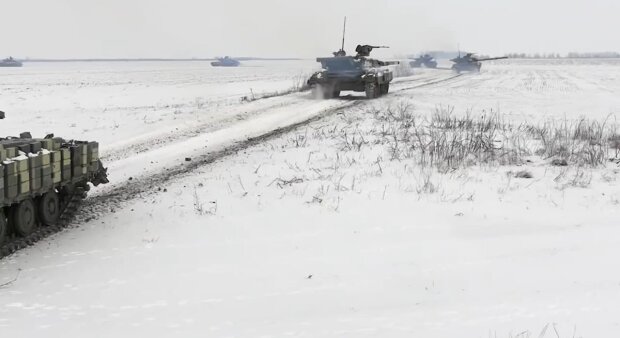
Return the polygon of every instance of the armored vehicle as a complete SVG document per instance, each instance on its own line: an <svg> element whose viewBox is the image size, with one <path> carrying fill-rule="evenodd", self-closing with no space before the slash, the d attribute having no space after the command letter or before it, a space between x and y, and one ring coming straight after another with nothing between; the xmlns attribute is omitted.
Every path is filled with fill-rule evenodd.
<svg viewBox="0 0 620 338"><path fill-rule="evenodd" d="M475 57L473 53L467 53L462 57L459 52L459 56L450 60L455 63L452 66L452 70L458 73L465 71L478 72L481 70L482 61L496 60L501 59L507 59L507 57L479 58Z"/></svg>
<svg viewBox="0 0 620 338"><path fill-rule="evenodd" d="M390 83L393 79L393 72L386 66L398 64L398 61L388 62L373 59L368 57L373 48L384 48L381 46L358 45L356 49L358 55L354 56L347 56L343 49L338 52L332 57L324 57L316 58L317 62L321 63L322 69L311 76L307 83L312 90L315 97L324 98L338 97L342 91L348 91L365 92L367 98L372 99L388 93Z"/></svg>
<svg viewBox="0 0 620 338"><path fill-rule="evenodd" d="M43 237L73 213L90 188L88 183L96 185L108 183L107 172L99 159L98 142L66 140L51 134L41 138L34 138L27 132L17 137L0 138L0 257L8 254ZM0 111L0 119L4 118L4 113Z"/></svg>
<svg viewBox="0 0 620 338"><path fill-rule="evenodd" d="M240 66L240 62L239 61L229 57L230 56L226 56L222 58L217 58L218 61L211 62L211 65L215 67L236 67Z"/></svg>
<svg viewBox="0 0 620 338"><path fill-rule="evenodd" d="M22 67L22 62L19 61L11 57L1 60L0 63L0 67Z"/></svg>
<svg viewBox="0 0 620 338"><path fill-rule="evenodd" d="M418 57L413 59L414 60L410 62L410 66L416 68L426 67L427 68L437 68L437 61L429 54L423 54Z"/></svg>

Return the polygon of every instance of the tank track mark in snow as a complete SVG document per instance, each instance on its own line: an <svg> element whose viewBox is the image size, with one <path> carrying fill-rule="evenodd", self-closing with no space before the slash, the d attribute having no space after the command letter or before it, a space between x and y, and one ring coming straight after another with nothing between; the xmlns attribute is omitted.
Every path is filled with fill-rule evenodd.
<svg viewBox="0 0 620 338"><path fill-rule="evenodd" d="M0 259L19 251L63 230L72 224L76 217L83 215L88 215L87 221L94 219L111 212L116 208L122 207L124 203L153 194L158 193L158 186L192 172L200 168L237 153L243 150L287 133L300 127L321 119L331 114L337 113L344 109L349 108L365 103L365 101L353 101L345 105L326 109L314 116L302 121L280 128L275 129L263 134L229 146L217 151L201 155L188 162L142 178L138 177L124 183L114 190L85 199L89 186L76 187L74 191L63 208L59 221L56 225L46 226L39 226L31 235L24 237L11 237L8 242L0 247Z"/></svg>
<svg viewBox="0 0 620 338"><path fill-rule="evenodd" d="M239 109L240 112L231 116L202 123L178 130L173 131L171 130L165 131L160 134L152 136L136 142L111 149L107 149L105 154L101 155L101 160L107 163L117 160L126 158L129 156L162 147L180 140L216 130L224 126L228 126L236 121L254 116L269 110L298 104L299 100L280 102L277 101L264 107L252 107L248 108L242 105L231 107L231 109ZM272 98L286 96L291 94L283 94L277 96L269 97ZM249 105L259 100L256 100L244 105Z"/></svg>
<svg viewBox="0 0 620 338"><path fill-rule="evenodd" d="M367 101L352 101L346 104L336 107L326 109L314 116L302 121L280 128L267 132L259 136L253 137L215 151L193 157L191 162L186 162L182 165L178 165L174 167L168 168L158 173L143 177L133 177L131 181L127 181L110 191L99 195L93 196L84 201L79 211L92 215L101 215L108 212L112 209L121 207L123 203L152 194L158 193L158 189L163 184L193 172L198 169L246 149L282 135L303 126L321 119L329 115L337 113L345 109L368 103Z"/></svg>
<svg viewBox="0 0 620 338"><path fill-rule="evenodd" d="M142 178L135 178L112 191L94 196L84 201L88 188L81 187L76 189L64 207L57 224L49 226L40 226L31 234L25 237L12 237L4 244L0 246L0 259L7 256L61 231L71 225L77 215L79 205L80 214L89 215L87 220L98 218L100 215L109 213L112 209L121 207L123 203L158 192L157 186L192 172L203 166L208 165L245 149L281 135L345 109L368 103L368 101L352 101L345 105L326 109L314 116L303 121L280 128L271 131L224 148L220 150L197 157L194 161L168 169L159 173ZM427 82L411 87L399 88L395 91L400 92L444 82L463 76L459 74L449 78Z"/></svg>
<svg viewBox="0 0 620 338"><path fill-rule="evenodd" d="M395 91L400 92L409 90L419 88L430 86L437 84L441 84L458 78L464 75L462 74L456 74L458 75L451 76L447 78L425 82L417 85L401 88L396 89ZM405 83L410 81L404 81L401 83Z"/></svg>

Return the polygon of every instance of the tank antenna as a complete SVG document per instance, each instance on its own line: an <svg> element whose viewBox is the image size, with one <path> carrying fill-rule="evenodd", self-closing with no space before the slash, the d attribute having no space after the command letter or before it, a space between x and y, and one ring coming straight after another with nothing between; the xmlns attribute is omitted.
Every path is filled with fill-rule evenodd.
<svg viewBox="0 0 620 338"><path fill-rule="evenodd" d="M341 50L344 51L345 38L346 28L346 18L347 20L346 15L344 18L343 33L342 41Z"/></svg>

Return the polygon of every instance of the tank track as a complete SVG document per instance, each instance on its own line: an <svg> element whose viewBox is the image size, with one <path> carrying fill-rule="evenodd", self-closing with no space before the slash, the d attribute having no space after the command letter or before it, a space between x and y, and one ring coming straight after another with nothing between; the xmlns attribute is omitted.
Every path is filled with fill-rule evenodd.
<svg viewBox="0 0 620 338"><path fill-rule="evenodd" d="M10 255L17 251L32 245L41 240L61 231L70 225L80 205L86 196L90 186L86 185L83 187L77 187L73 189L71 195L64 197L68 199L64 204L60 215L56 225L43 225L39 224L35 231L26 237L19 237L14 235L7 239L5 243L0 246L0 259Z"/></svg>

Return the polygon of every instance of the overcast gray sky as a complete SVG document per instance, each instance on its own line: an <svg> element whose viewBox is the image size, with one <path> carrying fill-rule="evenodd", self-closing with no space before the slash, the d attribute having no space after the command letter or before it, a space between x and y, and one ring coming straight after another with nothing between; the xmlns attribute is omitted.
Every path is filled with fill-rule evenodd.
<svg viewBox="0 0 620 338"><path fill-rule="evenodd" d="M311 57L325 54L339 47L343 16L348 16L347 47L351 52L356 43L386 44L392 47L389 51L381 51L379 55L403 54L422 50L455 49L458 43L462 49L487 54L516 52L620 51L620 0L410 0L369 1L365 0L314 0L310 1L276 0L174 0L1 0L0 5L0 18L2 25L0 56L11 55L22 57L209 57L217 55Z"/></svg>

